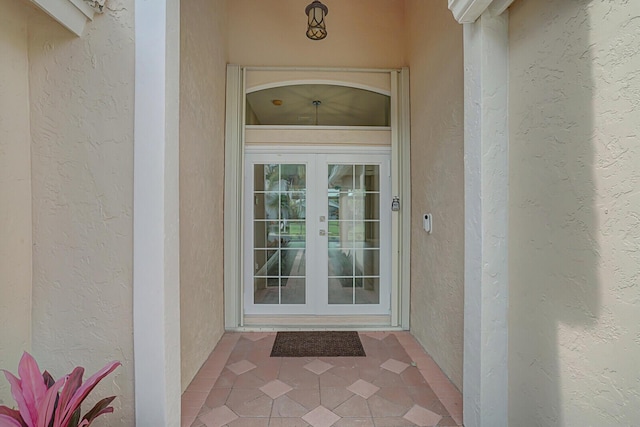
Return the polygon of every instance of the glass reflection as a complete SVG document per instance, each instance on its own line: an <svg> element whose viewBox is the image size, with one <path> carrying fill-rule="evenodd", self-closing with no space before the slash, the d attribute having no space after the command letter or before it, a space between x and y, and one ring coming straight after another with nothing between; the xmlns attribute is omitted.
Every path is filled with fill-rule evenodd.
<svg viewBox="0 0 640 427"><path fill-rule="evenodd" d="M378 165L352 164L334 164L328 166L328 210L329 214L328 229L328 264L329 280L328 299L330 304L379 304L380 244L380 205L379 188L380 182Z"/></svg>
<svg viewBox="0 0 640 427"><path fill-rule="evenodd" d="M305 304L305 271L306 227L306 166L299 164L254 164L254 303L259 304Z"/></svg>

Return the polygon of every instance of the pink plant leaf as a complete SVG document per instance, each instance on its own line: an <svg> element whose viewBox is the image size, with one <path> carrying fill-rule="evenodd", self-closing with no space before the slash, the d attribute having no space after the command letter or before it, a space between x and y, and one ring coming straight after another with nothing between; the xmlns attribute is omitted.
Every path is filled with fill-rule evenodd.
<svg viewBox="0 0 640 427"><path fill-rule="evenodd" d="M63 411L67 406L74 394L82 384L82 377L84 373L84 368L80 367L76 367L68 377L60 396L55 414L55 419L60 421L63 417Z"/></svg>
<svg viewBox="0 0 640 427"><path fill-rule="evenodd" d="M38 408L38 418L36 427L49 427L51 421L58 397L58 391L63 386L67 379L67 376L61 378L52 386L47 390ZM54 423L54 427L59 425Z"/></svg>
<svg viewBox="0 0 640 427"><path fill-rule="evenodd" d="M26 404L29 409L32 420L35 420L37 416L37 409L45 394L47 388L37 363L33 357L28 353L24 351L18 366L18 373L21 381L22 391Z"/></svg>
<svg viewBox="0 0 640 427"><path fill-rule="evenodd" d="M26 426L20 414L17 410L6 407L8 406L0 405L0 415L8 416L18 421L19 425L22 427Z"/></svg>
<svg viewBox="0 0 640 427"><path fill-rule="evenodd" d="M33 419L31 416L31 412L26 401L24 397L20 379L19 379L9 372L4 370L5 377L9 382L11 386L11 392L13 397L15 401L18 406L18 409L27 427L35 427Z"/></svg>
<svg viewBox="0 0 640 427"><path fill-rule="evenodd" d="M0 427L22 427L22 424L14 418L10 416L4 414L0 414Z"/></svg>
<svg viewBox="0 0 640 427"><path fill-rule="evenodd" d="M84 400L86 397L101 380L122 364L118 361L114 361L109 363L84 382L78 390L74 394L70 401L64 409L63 416L60 425L65 426L68 424L74 412L77 408Z"/></svg>

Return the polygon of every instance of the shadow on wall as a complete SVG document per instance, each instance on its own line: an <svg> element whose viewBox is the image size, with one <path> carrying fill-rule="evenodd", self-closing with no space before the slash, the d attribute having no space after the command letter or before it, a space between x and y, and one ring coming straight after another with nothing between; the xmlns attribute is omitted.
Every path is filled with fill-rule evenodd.
<svg viewBox="0 0 640 427"><path fill-rule="evenodd" d="M595 199L593 134L594 130L592 58L590 51L588 1L566 0L547 0L534 2L520 1L513 4L510 13L510 135L510 314L509 351L510 425L563 426L563 378L582 375L579 369L590 356L580 345L579 335L590 329L597 321L600 314L598 267L599 253Z"/></svg>

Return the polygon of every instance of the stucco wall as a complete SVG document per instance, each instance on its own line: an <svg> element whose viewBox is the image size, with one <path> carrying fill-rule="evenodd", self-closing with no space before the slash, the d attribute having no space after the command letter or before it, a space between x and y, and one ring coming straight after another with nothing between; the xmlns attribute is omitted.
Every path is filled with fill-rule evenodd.
<svg viewBox="0 0 640 427"><path fill-rule="evenodd" d="M637 426L640 419L640 300L639 296L640 266L640 147L640 3L563 0L519 1L512 6L510 16L510 207L509 241L510 255L509 407L510 425L551 426Z"/></svg>
<svg viewBox="0 0 640 427"><path fill-rule="evenodd" d="M241 65L283 66L364 67L398 67L404 65L404 0L362 0L334 1L328 4L329 10L326 20L328 35L323 41L313 41L306 38L307 19L305 8L310 2L306 0L234 0L228 2L229 18L229 62Z"/></svg>
<svg viewBox="0 0 640 427"><path fill-rule="evenodd" d="M464 243L463 108L463 49L462 26L456 23L445 1L432 1L412 0L407 3L407 14L409 33L409 62L411 74L411 175L412 186L411 331L458 388L462 388L463 352ZM422 217L424 213L433 213L433 234L428 234L423 230Z"/></svg>
<svg viewBox="0 0 640 427"><path fill-rule="evenodd" d="M130 427L133 423L132 251L134 58L133 6L125 0L110 0L105 12L88 25L82 38L77 38L47 16L39 14L29 24L30 96L31 109L33 214L33 350L42 367L49 369L56 378L82 363L88 372L94 372L110 360L118 359L124 364L96 390L96 397L116 394L115 411L103 425Z"/></svg>
<svg viewBox="0 0 640 427"><path fill-rule="evenodd" d="M226 33L226 2L222 0L191 0L181 2L181 65L180 104L180 225L181 293L181 343L182 389L184 390L212 350L224 331L223 280L223 207L226 59L227 54Z"/></svg>
<svg viewBox="0 0 640 427"><path fill-rule="evenodd" d="M31 176L28 69L28 39L27 32L28 18L31 8L14 0L0 0L0 89L0 326L0 368L15 372L22 352L30 350L31 338ZM3 376L0 380L0 404L13 405L8 383Z"/></svg>

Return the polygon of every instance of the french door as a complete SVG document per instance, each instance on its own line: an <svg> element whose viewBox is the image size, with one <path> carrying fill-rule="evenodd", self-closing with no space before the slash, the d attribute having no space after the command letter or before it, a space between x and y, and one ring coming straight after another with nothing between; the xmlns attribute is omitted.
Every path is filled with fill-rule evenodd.
<svg viewBox="0 0 640 427"><path fill-rule="evenodd" d="M244 297L245 314L276 315L298 314L327 315L390 314L391 244L390 185L389 154L249 153L245 156Z"/></svg>

